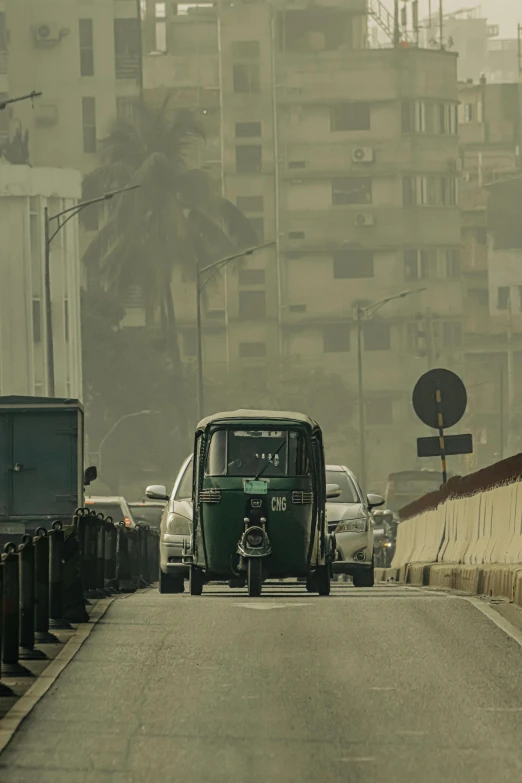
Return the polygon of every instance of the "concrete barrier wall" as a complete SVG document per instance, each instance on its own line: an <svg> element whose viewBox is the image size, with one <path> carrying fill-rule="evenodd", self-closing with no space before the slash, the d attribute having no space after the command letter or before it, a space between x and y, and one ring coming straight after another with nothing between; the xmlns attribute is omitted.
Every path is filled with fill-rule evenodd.
<svg viewBox="0 0 522 783"><path fill-rule="evenodd" d="M522 605L522 454L468 476L450 481L439 493L431 493L408 507L401 512L402 521L398 528L396 550L391 568L379 571L377 579L399 581L412 584L446 588L495 597L503 597Z"/></svg>

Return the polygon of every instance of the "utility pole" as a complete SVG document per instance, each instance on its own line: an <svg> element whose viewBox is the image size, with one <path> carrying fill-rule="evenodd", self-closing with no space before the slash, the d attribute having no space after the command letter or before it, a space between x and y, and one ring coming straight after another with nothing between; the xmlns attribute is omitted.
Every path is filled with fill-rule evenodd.
<svg viewBox="0 0 522 783"><path fill-rule="evenodd" d="M502 361L500 368L500 459L503 460L504 458L504 364Z"/></svg>
<svg viewBox="0 0 522 783"><path fill-rule="evenodd" d="M517 26L517 40L518 62L518 69L519 81L522 74L522 24L519 23Z"/></svg>
<svg viewBox="0 0 522 783"><path fill-rule="evenodd" d="M440 43L440 51L444 50L444 40L443 38L444 28L443 1L444 0L439 0L439 21Z"/></svg>
<svg viewBox="0 0 522 783"><path fill-rule="evenodd" d="M394 30L393 43L395 48L398 48L400 41L400 35L399 12L399 0L394 0Z"/></svg>

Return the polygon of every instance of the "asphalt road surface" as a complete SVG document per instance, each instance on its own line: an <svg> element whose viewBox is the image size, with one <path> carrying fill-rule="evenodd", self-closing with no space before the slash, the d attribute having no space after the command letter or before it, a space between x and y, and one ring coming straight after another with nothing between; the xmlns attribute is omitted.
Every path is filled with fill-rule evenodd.
<svg viewBox="0 0 522 783"><path fill-rule="evenodd" d="M208 587L202 597L160 595L153 590L116 600L68 667L24 723L0 759L1 783L363 783L512 783L522 780L522 650L517 643L463 598L389 585L364 590L336 583L330 598L310 597L301 586L273 584L259 599L248 599L244 591L221 586Z"/></svg>

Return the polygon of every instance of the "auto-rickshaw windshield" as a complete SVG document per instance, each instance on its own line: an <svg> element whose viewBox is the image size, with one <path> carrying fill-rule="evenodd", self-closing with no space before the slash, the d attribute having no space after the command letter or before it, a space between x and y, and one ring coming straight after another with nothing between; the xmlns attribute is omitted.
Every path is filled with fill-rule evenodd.
<svg viewBox="0 0 522 783"><path fill-rule="evenodd" d="M303 433L289 430L275 431L271 430L219 429L212 433L208 449L206 464L206 475L223 475L247 477L254 477L261 473L263 477L292 476L308 475L310 471L307 442Z"/></svg>

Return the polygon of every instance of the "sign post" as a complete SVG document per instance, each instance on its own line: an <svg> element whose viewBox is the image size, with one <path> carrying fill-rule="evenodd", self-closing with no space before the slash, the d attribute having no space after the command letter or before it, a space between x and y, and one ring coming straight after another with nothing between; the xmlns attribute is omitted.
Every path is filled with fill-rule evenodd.
<svg viewBox="0 0 522 783"><path fill-rule="evenodd" d="M447 455L467 454L473 451L472 436L468 434L458 435L445 435L444 430L455 425L464 415L467 405L467 395L465 387L461 379L454 373L446 369L438 368L427 372L418 380L413 392L412 400L414 409L420 420L428 426L438 430L438 437L417 438L417 453L419 457L440 456L441 462L443 485L447 480Z"/></svg>

